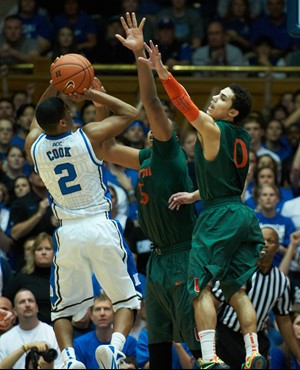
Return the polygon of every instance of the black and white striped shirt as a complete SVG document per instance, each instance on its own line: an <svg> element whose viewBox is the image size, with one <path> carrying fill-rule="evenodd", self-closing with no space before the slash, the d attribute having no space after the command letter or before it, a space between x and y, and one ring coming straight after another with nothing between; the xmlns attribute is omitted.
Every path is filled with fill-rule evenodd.
<svg viewBox="0 0 300 370"><path fill-rule="evenodd" d="M289 280L277 267L273 266L267 274L263 274L258 270L254 273L251 279L247 285L247 293L255 309L257 317L257 331L261 331L264 330L271 310L275 313L273 314L283 316L288 315L291 309L290 288ZM236 332L240 331L240 325L236 314L233 308L225 302L225 299L220 288L220 283L218 280L211 291L217 299L223 303L219 306L218 317L218 321L229 328Z"/></svg>

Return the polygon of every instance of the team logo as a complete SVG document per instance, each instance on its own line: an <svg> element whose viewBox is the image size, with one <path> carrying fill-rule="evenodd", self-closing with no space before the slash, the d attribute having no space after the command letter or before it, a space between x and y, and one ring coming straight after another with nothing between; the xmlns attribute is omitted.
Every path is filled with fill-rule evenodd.
<svg viewBox="0 0 300 370"><path fill-rule="evenodd" d="M75 90L75 84L73 80L69 80L66 84L65 86L65 90L70 89L68 88L73 87Z"/></svg>

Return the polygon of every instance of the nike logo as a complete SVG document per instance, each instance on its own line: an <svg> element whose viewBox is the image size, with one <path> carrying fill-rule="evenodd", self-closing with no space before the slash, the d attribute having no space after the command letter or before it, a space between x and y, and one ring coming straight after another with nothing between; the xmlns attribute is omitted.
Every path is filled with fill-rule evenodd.
<svg viewBox="0 0 300 370"><path fill-rule="evenodd" d="M75 90L75 84L73 80L71 80L67 82L65 86L65 88L66 90L70 88L71 87L73 87Z"/></svg>
<svg viewBox="0 0 300 370"><path fill-rule="evenodd" d="M180 282L175 282L175 286L176 286L180 285L184 283L184 281L178 281Z"/></svg>

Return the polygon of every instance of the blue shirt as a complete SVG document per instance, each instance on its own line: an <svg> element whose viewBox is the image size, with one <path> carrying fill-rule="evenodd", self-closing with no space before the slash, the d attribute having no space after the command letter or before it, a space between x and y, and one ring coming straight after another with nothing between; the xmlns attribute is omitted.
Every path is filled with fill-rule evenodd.
<svg viewBox="0 0 300 370"><path fill-rule="evenodd" d="M100 342L96 335L96 331L92 331L75 339L74 342L74 347L77 360L81 362L89 369L99 369L99 366L95 357L96 348L100 345L106 344L104 345L110 344L110 342ZM137 342L136 339L129 335L127 338L122 352L127 356L131 356L135 358L136 356L136 346Z"/></svg>
<svg viewBox="0 0 300 370"><path fill-rule="evenodd" d="M295 227L291 219L287 217L282 216L281 214L277 213L275 217L267 218L261 213L257 211L256 215L259 221L260 227L265 226L271 225L277 232L279 237L279 244L285 247L289 246L290 236L292 232L296 231ZM283 254L276 253L273 260L273 264L278 267L283 257Z"/></svg>
<svg viewBox="0 0 300 370"><path fill-rule="evenodd" d="M292 367L289 366L291 365L287 363L287 360L283 352L280 348L277 347L273 349L271 353L271 369L290 369L288 368L295 369L300 369L300 367L297 362L295 356L291 354L291 362Z"/></svg>
<svg viewBox="0 0 300 370"><path fill-rule="evenodd" d="M40 15L36 15L32 17L28 18L25 18L19 15L22 21L24 35L28 38L37 39L39 35L40 36L50 41L52 41L53 37L52 29L50 23L46 17Z"/></svg>

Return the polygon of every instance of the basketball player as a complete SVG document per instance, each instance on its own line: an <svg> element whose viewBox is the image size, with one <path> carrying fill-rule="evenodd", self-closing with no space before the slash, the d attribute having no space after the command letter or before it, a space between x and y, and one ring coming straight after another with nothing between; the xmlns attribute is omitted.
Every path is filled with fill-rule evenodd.
<svg viewBox="0 0 300 370"><path fill-rule="evenodd" d="M256 264L264 242L256 216L250 208L242 204L241 197L248 171L249 161L249 148L251 137L239 124L251 112L252 98L249 92L239 85L233 84L221 90L219 94L214 96L206 113L199 110L190 98L186 91L168 71L162 63L158 47L151 42L149 46L145 45L150 57L139 59L157 71L159 77L174 106L185 116L197 131L197 141L195 145L195 162L197 182L205 210L200 213L193 234L192 250L190 254L188 287L193 304L200 339L203 358L199 360L201 368L229 368L216 354L215 343L216 311L214 305L211 290L212 281L219 280L225 297L235 310L238 316L244 337L246 352L245 368L266 368L266 359L259 354L256 330L256 313L245 291L245 284L256 269Z"/></svg>
<svg viewBox="0 0 300 370"><path fill-rule="evenodd" d="M186 286L189 254L191 247L191 238L196 216L193 205L184 206L177 214L168 209L168 199L175 190L193 189L192 182L188 174L187 158L179 143L171 124L158 97L152 72L148 66L138 62L138 74L141 98L151 127L148 138L150 148L140 150L116 144L112 139L104 145L105 154L110 156L115 162L125 167L139 169L139 177L136 192L139 222L143 231L153 243L153 249L147 265L147 284L146 295L147 325L149 341L150 369L167 369L172 367L172 341L185 342L193 352L194 356L199 357L199 343L195 334L195 323L192 306L188 299L188 292ZM126 13L126 21L121 17L122 24L126 34L126 39L117 35L122 44L133 51L136 58L144 56L143 31L144 19L138 27L135 14Z"/></svg>
<svg viewBox="0 0 300 370"><path fill-rule="evenodd" d="M93 303L93 293L91 277L93 271L101 286L112 301L115 314L114 329L111 345L97 347L96 356L100 368L119 368L120 361L125 358L121 351L134 320L134 311L140 307L140 301L126 269L126 252L116 223L108 218L111 203L105 196L105 187L102 176L102 142L123 132L137 115L135 108L105 93L90 88L84 92L88 99L96 99L107 106L115 114L101 122L92 122L73 133L71 115L65 102L57 96L54 88L51 84L41 97L26 140L26 153L32 158L36 172L40 175L48 190L53 212L60 222L60 226L55 233L55 253L50 281L52 310L51 315L57 339L62 352L65 368L86 368L76 358L72 343L72 326L70 321L72 317L76 321L83 317L86 311Z"/></svg>

